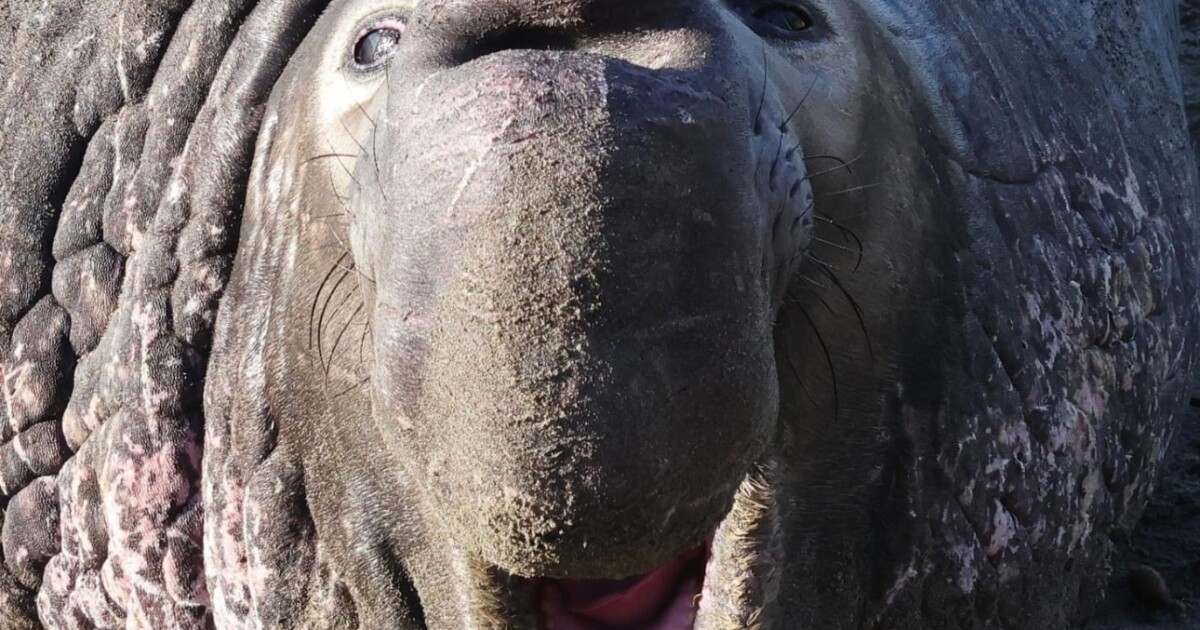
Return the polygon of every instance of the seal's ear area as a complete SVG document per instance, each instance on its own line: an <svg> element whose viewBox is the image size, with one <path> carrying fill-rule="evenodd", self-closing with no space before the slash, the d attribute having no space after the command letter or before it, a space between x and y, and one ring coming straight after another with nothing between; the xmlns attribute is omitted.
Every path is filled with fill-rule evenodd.
<svg viewBox="0 0 1200 630"><path fill-rule="evenodd" d="M192 3L179 0L6 2L0 10L0 113L0 361L5 405L0 405L0 502L8 504L0 538L0 615L6 628L83 626L204 627L208 596L201 576L199 480L203 424L200 399L217 302L226 284L250 160L264 100L287 58L325 3L312 0L220 0Z"/></svg>

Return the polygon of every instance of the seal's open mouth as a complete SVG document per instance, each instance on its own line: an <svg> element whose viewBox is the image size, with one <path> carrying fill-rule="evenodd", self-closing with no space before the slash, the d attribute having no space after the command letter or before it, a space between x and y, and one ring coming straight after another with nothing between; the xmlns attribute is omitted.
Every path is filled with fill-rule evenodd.
<svg viewBox="0 0 1200 630"><path fill-rule="evenodd" d="M621 580L538 580L537 595L547 630L597 630L611 628L652 628L656 630L682 630L692 628L702 589L709 548L705 546L688 551L665 565L643 575Z"/></svg>
<svg viewBox="0 0 1200 630"><path fill-rule="evenodd" d="M547 630L668 630L765 628L777 594L779 573L783 562L778 512L775 497L773 466L766 465L747 475L738 489L731 510L708 541L639 576L610 580L565 580L545 578L517 578L492 568L490 583L483 588L495 595L484 598L492 608L483 617L503 620L503 627L532 627Z"/></svg>

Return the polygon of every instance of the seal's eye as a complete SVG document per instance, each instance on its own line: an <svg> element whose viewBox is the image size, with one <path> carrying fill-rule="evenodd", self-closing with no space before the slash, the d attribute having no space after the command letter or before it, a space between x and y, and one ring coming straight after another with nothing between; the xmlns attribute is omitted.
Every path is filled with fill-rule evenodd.
<svg viewBox="0 0 1200 630"><path fill-rule="evenodd" d="M754 16L763 26L777 36L788 37L794 36L811 28L815 24L812 16L804 9L796 5L780 3L773 3L765 6L755 11Z"/></svg>
<svg viewBox="0 0 1200 630"><path fill-rule="evenodd" d="M362 33L354 45L353 58L354 65L360 70L369 70L382 67L396 51L404 32L404 24L396 20L389 20L379 23Z"/></svg>

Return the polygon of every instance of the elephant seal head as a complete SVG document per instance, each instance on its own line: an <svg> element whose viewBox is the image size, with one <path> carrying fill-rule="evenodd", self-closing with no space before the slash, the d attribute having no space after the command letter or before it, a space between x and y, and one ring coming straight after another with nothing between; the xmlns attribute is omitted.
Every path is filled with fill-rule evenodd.
<svg viewBox="0 0 1200 630"><path fill-rule="evenodd" d="M772 475L780 402L775 326L815 235L817 175L838 174L859 130L839 124L859 106L847 98L863 67L856 55L839 56L833 24L850 15L828 15L805 3L638 0L369 2L335 2L283 75L261 133L239 263L226 305L225 342L241 359L228 377L219 351L209 385L209 407L233 425L271 426L272 441L249 461L288 461L290 480L302 477L318 534L340 550L343 573L364 539L393 550L412 586L408 615L449 627L468 610L503 627L544 616L547 623L680 625L701 598L700 624L749 624L775 598L781 555ZM221 576L219 553L211 552L210 575ZM231 589L217 585L217 613Z"/></svg>
<svg viewBox="0 0 1200 630"><path fill-rule="evenodd" d="M1200 340L1197 173L1181 87L1180 8L1171 0L205 0L43 0L0 7L0 112L0 378L0 614L4 627L525 628L848 628L1079 627L1102 595L1115 541L1131 532L1160 473Z"/></svg>

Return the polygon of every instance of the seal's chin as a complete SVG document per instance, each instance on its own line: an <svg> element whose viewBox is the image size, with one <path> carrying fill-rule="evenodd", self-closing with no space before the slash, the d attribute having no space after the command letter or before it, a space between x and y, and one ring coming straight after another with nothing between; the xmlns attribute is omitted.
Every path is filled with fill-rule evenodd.
<svg viewBox="0 0 1200 630"><path fill-rule="evenodd" d="M670 630L756 628L766 627L772 615L783 559L773 466L761 465L745 477L737 492L731 509L708 540L690 549L665 564L638 576L607 580L578 580L514 577L494 568L486 572L491 582L482 588L500 596L485 599L506 610L490 610L485 616L499 622L500 627L534 627L549 630Z"/></svg>

